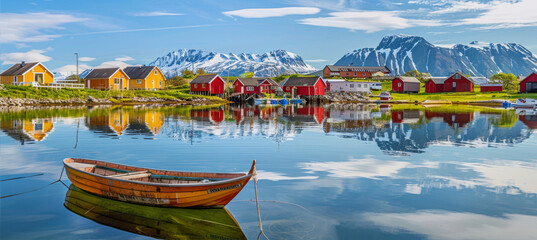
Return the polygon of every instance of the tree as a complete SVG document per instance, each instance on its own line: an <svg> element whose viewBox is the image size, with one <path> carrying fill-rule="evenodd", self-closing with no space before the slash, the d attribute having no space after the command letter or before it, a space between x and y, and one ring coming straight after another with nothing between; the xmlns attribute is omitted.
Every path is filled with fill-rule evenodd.
<svg viewBox="0 0 537 240"><path fill-rule="evenodd" d="M189 70L190 69L186 69L181 72L183 77L186 78L192 78L194 74L193 71Z"/></svg>
<svg viewBox="0 0 537 240"><path fill-rule="evenodd" d="M206 71L204 69L200 68L198 70L197 68L196 74L200 75L201 74L206 74Z"/></svg>
<svg viewBox="0 0 537 240"><path fill-rule="evenodd" d="M431 77L431 74L429 73L422 73L417 70L412 70L407 72L403 75L406 76L415 77L419 79L420 81L424 82L424 80Z"/></svg>
<svg viewBox="0 0 537 240"><path fill-rule="evenodd" d="M514 74L510 73L499 73L492 75L490 79L490 83L501 84L502 84L504 90L512 90L517 91L519 86L519 82L517 77Z"/></svg>
<svg viewBox="0 0 537 240"><path fill-rule="evenodd" d="M240 74L239 77L246 78L250 78L254 77L254 73L252 72L245 72L247 73Z"/></svg>
<svg viewBox="0 0 537 240"><path fill-rule="evenodd" d="M174 76L173 78L167 79L166 80L166 85L169 86L180 86L188 83L188 80L187 80L180 76Z"/></svg>
<svg viewBox="0 0 537 240"><path fill-rule="evenodd" d="M65 79L68 80L77 80L77 75L76 74L72 74L72 75L66 77Z"/></svg>

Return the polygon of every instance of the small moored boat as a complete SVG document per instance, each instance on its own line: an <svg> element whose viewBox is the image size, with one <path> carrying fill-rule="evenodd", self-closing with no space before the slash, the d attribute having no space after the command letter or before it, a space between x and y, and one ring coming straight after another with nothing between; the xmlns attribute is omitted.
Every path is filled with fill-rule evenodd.
<svg viewBox="0 0 537 240"><path fill-rule="evenodd" d="M537 99L525 98L520 98L516 100L515 107L518 108L532 108L536 106L537 106Z"/></svg>
<svg viewBox="0 0 537 240"><path fill-rule="evenodd" d="M97 195L122 201L138 204L169 207L191 207L222 208L236 196L256 173L254 160L248 173L215 173L187 172L160 170L136 167L94 160L73 158L66 158L63 162L69 179L78 188Z"/></svg>

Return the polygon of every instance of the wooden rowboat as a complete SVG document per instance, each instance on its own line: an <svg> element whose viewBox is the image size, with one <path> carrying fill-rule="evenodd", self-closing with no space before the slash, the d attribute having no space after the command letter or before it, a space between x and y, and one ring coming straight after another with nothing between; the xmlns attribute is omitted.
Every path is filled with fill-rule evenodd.
<svg viewBox="0 0 537 240"><path fill-rule="evenodd" d="M137 204L168 207L187 207L222 208L236 196L256 173L254 160L249 173L217 173L185 172L160 170L137 167L86 159L66 158L63 162L68 177L75 186L86 191L100 196Z"/></svg>
<svg viewBox="0 0 537 240"><path fill-rule="evenodd" d="M165 239L246 239L245 235L235 219L225 208L221 209L198 209L168 208L138 205L100 197L96 195L85 192L73 185L71 185L66 195L64 206L71 211L85 218L110 227L154 238Z"/></svg>

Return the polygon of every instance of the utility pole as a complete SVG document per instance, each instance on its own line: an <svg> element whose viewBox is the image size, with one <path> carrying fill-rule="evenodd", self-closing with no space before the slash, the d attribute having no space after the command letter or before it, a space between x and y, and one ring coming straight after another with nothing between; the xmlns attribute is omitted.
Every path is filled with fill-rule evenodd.
<svg viewBox="0 0 537 240"><path fill-rule="evenodd" d="M78 69L78 64L79 66L78 59L78 53L74 53L76 57L76 79L78 84L80 81Z"/></svg>

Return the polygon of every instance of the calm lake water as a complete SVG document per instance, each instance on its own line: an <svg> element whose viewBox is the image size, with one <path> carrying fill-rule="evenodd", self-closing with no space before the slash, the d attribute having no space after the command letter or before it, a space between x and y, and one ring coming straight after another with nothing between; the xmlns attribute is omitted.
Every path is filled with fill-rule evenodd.
<svg viewBox="0 0 537 240"><path fill-rule="evenodd" d="M537 239L537 113L479 107L424 107L412 105L328 105L296 107L251 107L229 106L201 107L100 107L21 109L0 109L0 178L1 182L0 239L141 239L154 237L231 238L255 239L259 235L253 181L227 206L227 211L198 210L190 212L155 209L141 209L146 214L157 213L155 219L130 217L128 213L107 211L108 206L126 207L114 201L68 190L69 180L48 185L59 178L62 168L62 159L69 157L89 158L151 168L192 171L229 172L246 172L255 158L259 175L258 187L262 220L266 235L273 239ZM186 215L196 218L221 215L236 221L241 228L237 231L183 219ZM78 208L69 207L71 199L84 199L93 204ZM167 214L177 220L178 224L165 224L159 218Z"/></svg>

